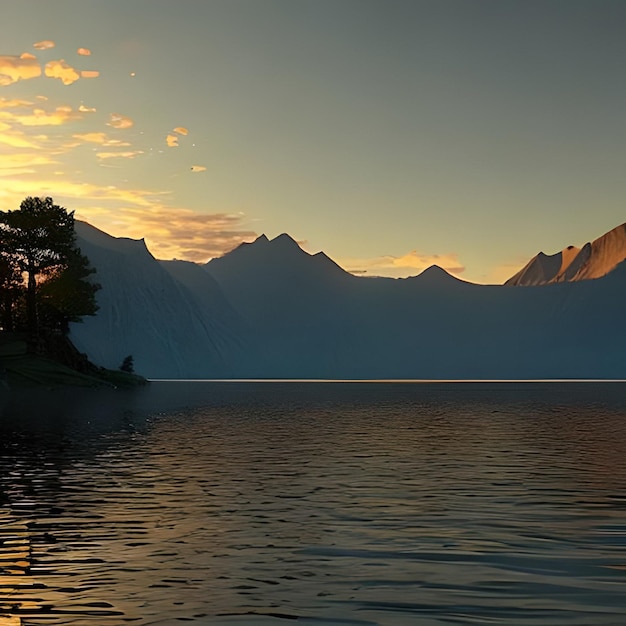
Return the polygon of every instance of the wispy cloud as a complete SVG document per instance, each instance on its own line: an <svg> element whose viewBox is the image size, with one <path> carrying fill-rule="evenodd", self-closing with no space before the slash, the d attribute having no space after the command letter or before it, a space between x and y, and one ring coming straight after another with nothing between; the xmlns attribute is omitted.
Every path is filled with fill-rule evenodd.
<svg viewBox="0 0 626 626"><path fill-rule="evenodd" d="M105 160L115 158L134 158L140 155L144 154L144 152L140 150L134 151L119 151L121 152L106 151L96 152L96 156L100 159Z"/></svg>
<svg viewBox="0 0 626 626"><path fill-rule="evenodd" d="M96 70L83 70L79 73L81 74L81 78L86 79L91 79L96 78L100 76L100 72Z"/></svg>
<svg viewBox="0 0 626 626"><path fill-rule="evenodd" d="M82 118L81 113L69 106L64 105L58 107L52 111L46 111L40 108L34 108L31 112L25 113L16 113L5 111L0 111L0 120L7 120L23 126L58 126Z"/></svg>
<svg viewBox="0 0 626 626"><path fill-rule="evenodd" d="M206 171L207 168L205 166L197 165L192 165L191 168L191 172L197 173L198 172L202 172Z"/></svg>
<svg viewBox="0 0 626 626"><path fill-rule="evenodd" d="M40 41L33 44L33 47L38 50L43 50L50 49L55 47L55 42L51 40L42 40L44 41Z"/></svg>
<svg viewBox="0 0 626 626"><path fill-rule="evenodd" d="M130 128L134 125L134 121L129 117L117 113L113 113L110 115L110 119L107 125L117 129L126 129Z"/></svg>
<svg viewBox="0 0 626 626"><path fill-rule="evenodd" d="M173 208L162 205L153 205L150 211L129 207L117 210L96 207L79 211L76 216L85 220L113 235L145 239L150 250L156 257L166 259L176 258L198 262L204 262L228 252L241 243L252 241L257 237L257 233L243 227L244 216L240 214L217 213L211 214L200 214L187 209Z"/></svg>
<svg viewBox="0 0 626 626"><path fill-rule="evenodd" d="M26 100L20 99L16 99L0 98L0 109L21 108L27 108L32 106L33 102Z"/></svg>
<svg viewBox="0 0 626 626"><path fill-rule="evenodd" d="M338 261L341 266L348 271L357 274L363 274L375 276L406 277L415 275L433 265L437 265L450 273L458 275L464 272L465 268L458 258L457 253L437 254L423 254L414 250L400 256L389 255L367 259L343 259Z"/></svg>
<svg viewBox="0 0 626 626"><path fill-rule="evenodd" d="M105 132L90 132L88 133L80 133L72 135L72 137L82 142L92 143L104 146L108 146L127 147L131 145L130 143L115 139L110 138Z"/></svg>

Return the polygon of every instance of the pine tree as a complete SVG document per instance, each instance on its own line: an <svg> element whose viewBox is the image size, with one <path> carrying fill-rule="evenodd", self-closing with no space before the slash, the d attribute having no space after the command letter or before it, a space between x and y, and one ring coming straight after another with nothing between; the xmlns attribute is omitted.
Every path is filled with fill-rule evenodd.
<svg viewBox="0 0 626 626"><path fill-rule="evenodd" d="M21 204L19 210L0 212L0 259L16 268L27 277L25 293L27 328L32 338L37 338L42 327L38 309L41 303L48 314L45 318L50 319L50 310L56 311L58 325L67 331L67 323L81 316L96 313L95 292L99 287L85 279L91 274L88 259L82 255L76 245L74 227L74 213L54 203L51 197L41 198L27 197Z"/></svg>

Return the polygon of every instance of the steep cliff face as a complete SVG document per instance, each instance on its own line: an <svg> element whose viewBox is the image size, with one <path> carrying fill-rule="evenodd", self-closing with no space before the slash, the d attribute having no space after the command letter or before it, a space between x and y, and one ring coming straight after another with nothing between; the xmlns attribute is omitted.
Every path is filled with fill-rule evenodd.
<svg viewBox="0 0 626 626"><path fill-rule="evenodd" d="M600 278L607 275L626 259L626 224L622 224L590 243L586 243L581 249L571 246L554 255L547 255L542 252L532 259L516 274L505 282L505 285L520 286L541 285L560 282L570 282Z"/></svg>
<svg viewBox="0 0 626 626"><path fill-rule="evenodd" d="M85 223L76 222L77 243L96 269L95 279L103 288L96 294L99 310L96 316L84 318L83 323L71 325L71 341L97 364L112 368L118 367L126 355L133 354L136 372L153 377L187 377L233 374L233 357L240 363L245 341L245 333L237 315L227 303L215 281L198 267L179 262L160 263L147 250L144 241L112 237Z"/></svg>

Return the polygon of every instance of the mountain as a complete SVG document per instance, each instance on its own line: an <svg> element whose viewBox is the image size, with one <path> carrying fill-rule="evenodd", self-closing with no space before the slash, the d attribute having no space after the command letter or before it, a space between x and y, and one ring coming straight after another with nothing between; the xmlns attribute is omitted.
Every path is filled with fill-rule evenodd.
<svg viewBox="0 0 626 626"><path fill-rule="evenodd" d="M626 259L626 224L622 224L590 243L586 243L581 249L571 246L553 255L547 255L541 252L527 263L521 270L505 282L505 285L519 286L540 285L561 282L570 282L600 278L611 272Z"/></svg>
<svg viewBox="0 0 626 626"><path fill-rule="evenodd" d="M235 361L241 364L249 352L244 344L247 336L242 322L224 297L217 283L197 265L181 261L159 262L149 253L144 241L125 238L114 238L86 223L76 221L77 244L97 271L95 279L103 287L96 295L99 310L96 316L83 318L83 322L71 325L70 338L77 348L87 354L94 363L117 369L126 355L133 354L136 371L152 377L178 378L217 375L232 375Z"/></svg>
<svg viewBox="0 0 626 626"><path fill-rule="evenodd" d="M435 265L414 277L403 279L355 276L346 272L323 253L307 254L288 234L271 239L263 236L201 266L181 261L156 261L141 240L115 239L85 224L78 226L80 246L97 270L96 280L104 286L97 296L101 308L97 315L71 327L71 339L96 363L116 367L127 354L134 354L137 372L152 378L279 378L380 379L399 378L440 379L626 378L626 330L622 319L626 304L626 264L619 263L620 228L590 244L588 256L572 248L551 257L544 255L526 272L527 279L549 284L521 288L465 283ZM607 274L592 281L575 278L603 270ZM555 276L568 276L568 268L575 280L554 281Z"/></svg>

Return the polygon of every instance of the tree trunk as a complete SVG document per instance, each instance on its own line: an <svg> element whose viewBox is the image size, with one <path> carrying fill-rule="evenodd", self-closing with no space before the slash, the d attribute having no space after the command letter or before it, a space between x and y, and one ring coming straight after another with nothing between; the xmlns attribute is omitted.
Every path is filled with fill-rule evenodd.
<svg viewBox="0 0 626 626"><path fill-rule="evenodd" d="M28 267L28 273L27 300L27 316L28 330L32 341L36 343L38 335L37 303L36 294L36 281L34 268Z"/></svg>

